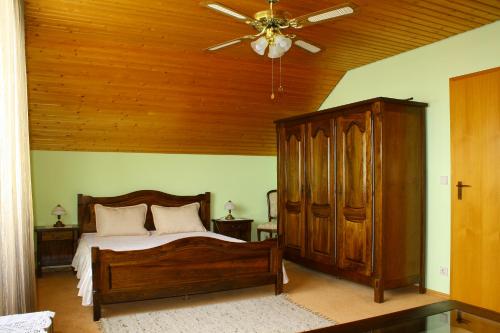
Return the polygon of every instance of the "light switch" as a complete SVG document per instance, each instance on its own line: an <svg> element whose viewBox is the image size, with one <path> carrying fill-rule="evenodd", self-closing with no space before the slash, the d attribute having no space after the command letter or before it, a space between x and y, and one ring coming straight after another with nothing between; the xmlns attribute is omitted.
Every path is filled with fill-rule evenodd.
<svg viewBox="0 0 500 333"><path fill-rule="evenodd" d="M448 176L440 176L440 184L443 185L448 185Z"/></svg>

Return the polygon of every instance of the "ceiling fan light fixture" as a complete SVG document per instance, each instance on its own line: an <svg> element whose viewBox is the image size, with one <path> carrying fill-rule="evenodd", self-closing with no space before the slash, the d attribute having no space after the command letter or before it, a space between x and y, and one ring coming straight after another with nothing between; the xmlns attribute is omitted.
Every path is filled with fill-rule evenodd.
<svg viewBox="0 0 500 333"><path fill-rule="evenodd" d="M317 22L337 17L347 15L354 13L354 9L350 6L346 6L329 11L319 14L308 17L307 20L310 22Z"/></svg>
<svg viewBox="0 0 500 333"><path fill-rule="evenodd" d="M254 28L258 33L248 35L213 46L205 50L214 51L235 44L247 39L251 39L250 45L251 49L256 53L262 56L267 52L267 56L272 59L271 64L271 99L275 99L274 88L274 59L279 58L279 93L284 91L281 78L281 58L285 53L289 51L293 44L311 53L315 54L321 51L321 48L302 40L295 40L296 35L288 33L290 28L299 29L311 25L325 21L352 14L357 10L357 6L353 3L346 3L293 18L288 12L281 10L275 11L272 6L280 0L266 0L269 4L269 9L255 13L252 18L244 15L212 0L204 0L199 4L201 5L237 19Z"/></svg>
<svg viewBox="0 0 500 333"><path fill-rule="evenodd" d="M234 17L241 20L246 20L246 17L232 10L217 3L209 3L205 5L215 10Z"/></svg>
<svg viewBox="0 0 500 333"><path fill-rule="evenodd" d="M317 53L321 51L322 50L318 47L306 42L302 40L297 40L293 43L298 46L312 53Z"/></svg>

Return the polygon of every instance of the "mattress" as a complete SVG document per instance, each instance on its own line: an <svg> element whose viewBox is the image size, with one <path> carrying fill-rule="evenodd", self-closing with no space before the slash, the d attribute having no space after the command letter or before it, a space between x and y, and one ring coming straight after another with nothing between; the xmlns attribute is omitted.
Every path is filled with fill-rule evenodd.
<svg viewBox="0 0 500 333"><path fill-rule="evenodd" d="M191 237L208 237L226 241L237 242L244 242L244 241L211 232L190 232L186 233L168 234L158 235L154 234L141 236L113 236L101 237L94 233L82 233L77 250L72 262L72 265L76 271L76 275L79 280L78 287L78 296L82 297L82 306L92 306L92 284L91 247L98 247L102 250L108 249L115 251L120 251L141 250L153 248L179 239ZM283 284L289 281L284 268L283 267Z"/></svg>

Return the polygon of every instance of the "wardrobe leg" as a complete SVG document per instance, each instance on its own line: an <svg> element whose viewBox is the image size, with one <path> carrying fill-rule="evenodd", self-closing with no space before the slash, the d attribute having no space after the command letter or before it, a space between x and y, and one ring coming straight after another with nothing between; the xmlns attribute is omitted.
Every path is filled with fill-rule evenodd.
<svg viewBox="0 0 500 333"><path fill-rule="evenodd" d="M426 277L420 277L419 282L419 292L420 294L424 294L426 293L425 278Z"/></svg>
<svg viewBox="0 0 500 333"><path fill-rule="evenodd" d="M383 285L380 279L375 279L374 292L374 301L377 303L383 303L384 301L384 290Z"/></svg>

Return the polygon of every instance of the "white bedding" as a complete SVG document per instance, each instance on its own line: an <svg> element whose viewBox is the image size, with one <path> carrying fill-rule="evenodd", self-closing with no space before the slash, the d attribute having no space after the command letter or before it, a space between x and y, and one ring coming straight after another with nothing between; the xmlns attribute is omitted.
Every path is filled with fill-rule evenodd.
<svg viewBox="0 0 500 333"><path fill-rule="evenodd" d="M214 238L226 241L239 242L244 242L241 240L210 232L190 232L186 233L182 233L158 235L133 236L113 236L101 237L94 233L82 233L77 250L72 262L72 265L77 272L76 276L80 280L78 284L78 296L82 296L82 305L87 306L92 305L92 279L91 256L91 248L96 247L118 251L141 250L156 247L178 239L190 237L207 237ZM284 268L283 267L283 284L289 281Z"/></svg>

